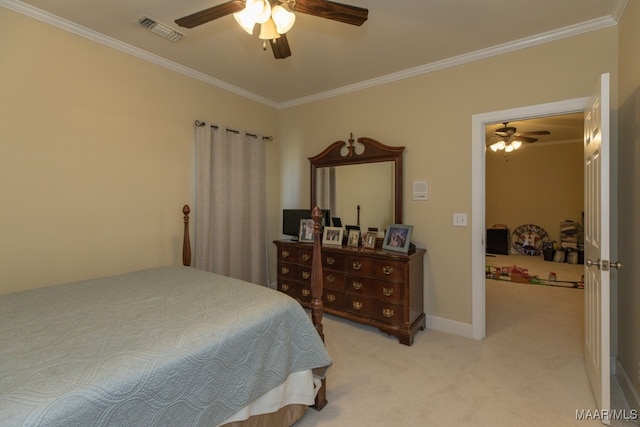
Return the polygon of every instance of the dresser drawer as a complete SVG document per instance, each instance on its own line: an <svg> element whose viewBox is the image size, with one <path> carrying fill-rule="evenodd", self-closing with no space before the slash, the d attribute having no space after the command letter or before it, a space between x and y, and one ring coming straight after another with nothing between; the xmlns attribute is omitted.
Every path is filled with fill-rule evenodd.
<svg viewBox="0 0 640 427"><path fill-rule="evenodd" d="M277 289L282 292L294 298L299 300L301 295L300 290L301 284L292 280L284 279L280 278L278 281Z"/></svg>
<svg viewBox="0 0 640 427"><path fill-rule="evenodd" d="M284 280L278 280L278 290L285 293L299 301L307 304L311 302L311 291L310 286L296 281Z"/></svg>
<svg viewBox="0 0 640 427"><path fill-rule="evenodd" d="M295 280L299 275L299 270L300 268L298 264L294 264L289 262L278 261L277 266L278 271L277 272L278 277L291 280Z"/></svg>
<svg viewBox="0 0 640 427"><path fill-rule="evenodd" d="M347 281L347 292L351 294L375 299L393 304L402 304L403 300L404 284L402 283L382 281L370 278L360 276L350 275Z"/></svg>
<svg viewBox="0 0 640 427"><path fill-rule="evenodd" d="M353 256L348 256L346 261L347 263L347 272L351 274L355 274L373 277L387 281L402 282L404 278L403 270L404 266L403 262L399 261Z"/></svg>
<svg viewBox="0 0 640 427"><path fill-rule="evenodd" d="M304 248L300 250L299 257L299 263L305 265L311 266L312 264L312 260L313 252L312 247L308 247L310 248Z"/></svg>
<svg viewBox="0 0 640 427"><path fill-rule="evenodd" d="M333 270L344 271L345 265L345 255L337 253L328 253L324 251L322 253L322 263L323 269L329 269Z"/></svg>
<svg viewBox="0 0 640 427"><path fill-rule="evenodd" d="M283 261L293 263L299 262L299 257L300 249L295 247L287 246L279 247L277 257L278 261Z"/></svg>
<svg viewBox="0 0 640 427"><path fill-rule="evenodd" d="M322 298L324 306L327 308L332 308L332 309L344 311L345 297L344 292L339 292L329 289L324 291Z"/></svg>
<svg viewBox="0 0 640 427"><path fill-rule="evenodd" d="M346 275L345 271L323 270L323 283L324 289L330 289L343 292L345 291Z"/></svg>
<svg viewBox="0 0 640 427"><path fill-rule="evenodd" d="M347 294L346 310L351 313L361 316L377 320L392 325L398 325L402 324L402 305L389 304L378 301L371 298L367 298L357 295Z"/></svg>

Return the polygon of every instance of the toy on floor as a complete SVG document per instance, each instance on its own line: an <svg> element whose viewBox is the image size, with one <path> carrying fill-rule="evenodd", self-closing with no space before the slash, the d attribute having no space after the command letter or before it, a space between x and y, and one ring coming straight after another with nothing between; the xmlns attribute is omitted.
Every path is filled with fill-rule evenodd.
<svg viewBox="0 0 640 427"><path fill-rule="evenodd" d="M511 282L550 286L584 289L584 276L582 276L580 281L570 281L558 280L556 272L551 272L548 277L548 279L542 279L537 275L531 275L528 273L528 269L516 266L517 265L500 267L486 265L485 275L486 279L511 281Z"/></svg>

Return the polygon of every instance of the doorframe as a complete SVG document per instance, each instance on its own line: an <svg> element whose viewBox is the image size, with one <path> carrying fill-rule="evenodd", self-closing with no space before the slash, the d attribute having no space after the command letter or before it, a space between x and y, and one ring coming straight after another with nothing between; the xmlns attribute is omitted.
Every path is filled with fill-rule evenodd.
<svg viewBox="0 0 640 427"><path fill-rule="evenodd" d="M583 112L588 102L589 97L587 97L522 107L473 115L472 120L472 213L471 217L472 269L472 335L475 340L483 340L486 336L485 268L485 208L486 183L485 179L486 169L485 158L486 152L485 129L486 125L510 121L508 122L579 112Z"/></svg>

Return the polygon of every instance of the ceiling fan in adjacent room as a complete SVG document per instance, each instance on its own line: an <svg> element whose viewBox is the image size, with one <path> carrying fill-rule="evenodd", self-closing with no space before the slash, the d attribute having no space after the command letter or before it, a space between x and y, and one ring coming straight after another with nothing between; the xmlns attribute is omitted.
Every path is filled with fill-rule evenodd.
<svg viewBox="0 0 640 427"><path fill-rule="evenodd" d="M530 136L550 135L550 132L545 130L537 131L522 132L518 133L517 128L508 126L508 122L503 122L503 127L494 130L494 134L498 137L498 141L490 144L489 147L492 151L496 152L503 149L506 153L519 149L523 142L530 143L538 141L538 139Z"/></svg>
<svg viewBox="0 0 640 427"><path fill-rule="evenodd" d="M295 21L294 11L358 26L362 25L368 19L368 9L342 4L327 0L231 0L224 3L214 6L175 20L180 27L192 28L219 18L232 14L236 20L247 33L252 34L256 24L260 24L260 31L259 38L263 40L263 49L266 49L267 40L269 40L275 59L282 59L292 55L285 33L290 30Z"/></svg>

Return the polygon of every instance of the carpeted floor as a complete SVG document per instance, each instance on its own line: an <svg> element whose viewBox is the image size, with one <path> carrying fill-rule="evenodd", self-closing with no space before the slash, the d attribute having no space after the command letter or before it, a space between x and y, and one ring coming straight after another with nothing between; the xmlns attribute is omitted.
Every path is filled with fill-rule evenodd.
<svg viewBox="0 0 640 427"><path fill-rule="evenodd" d="M520 425L553 427L580 426L602 426L599 420L576 420L576 410L595 410L595 402L589 386L583 361L583 290L556 287L536 286L487 279L486 288L487 320L487 339L479 341L430 330L417 333L413 347L401 346L397 340L372 327L364 326L329 315L325 315L324 328L327 346L334 362L327 379L329 404L321 411L309 410L295 427L342 426L480 426L495 427ZM612 376L613 408L628 408ZM630 422L612 421L613 426L632 426Z"/></svg>

